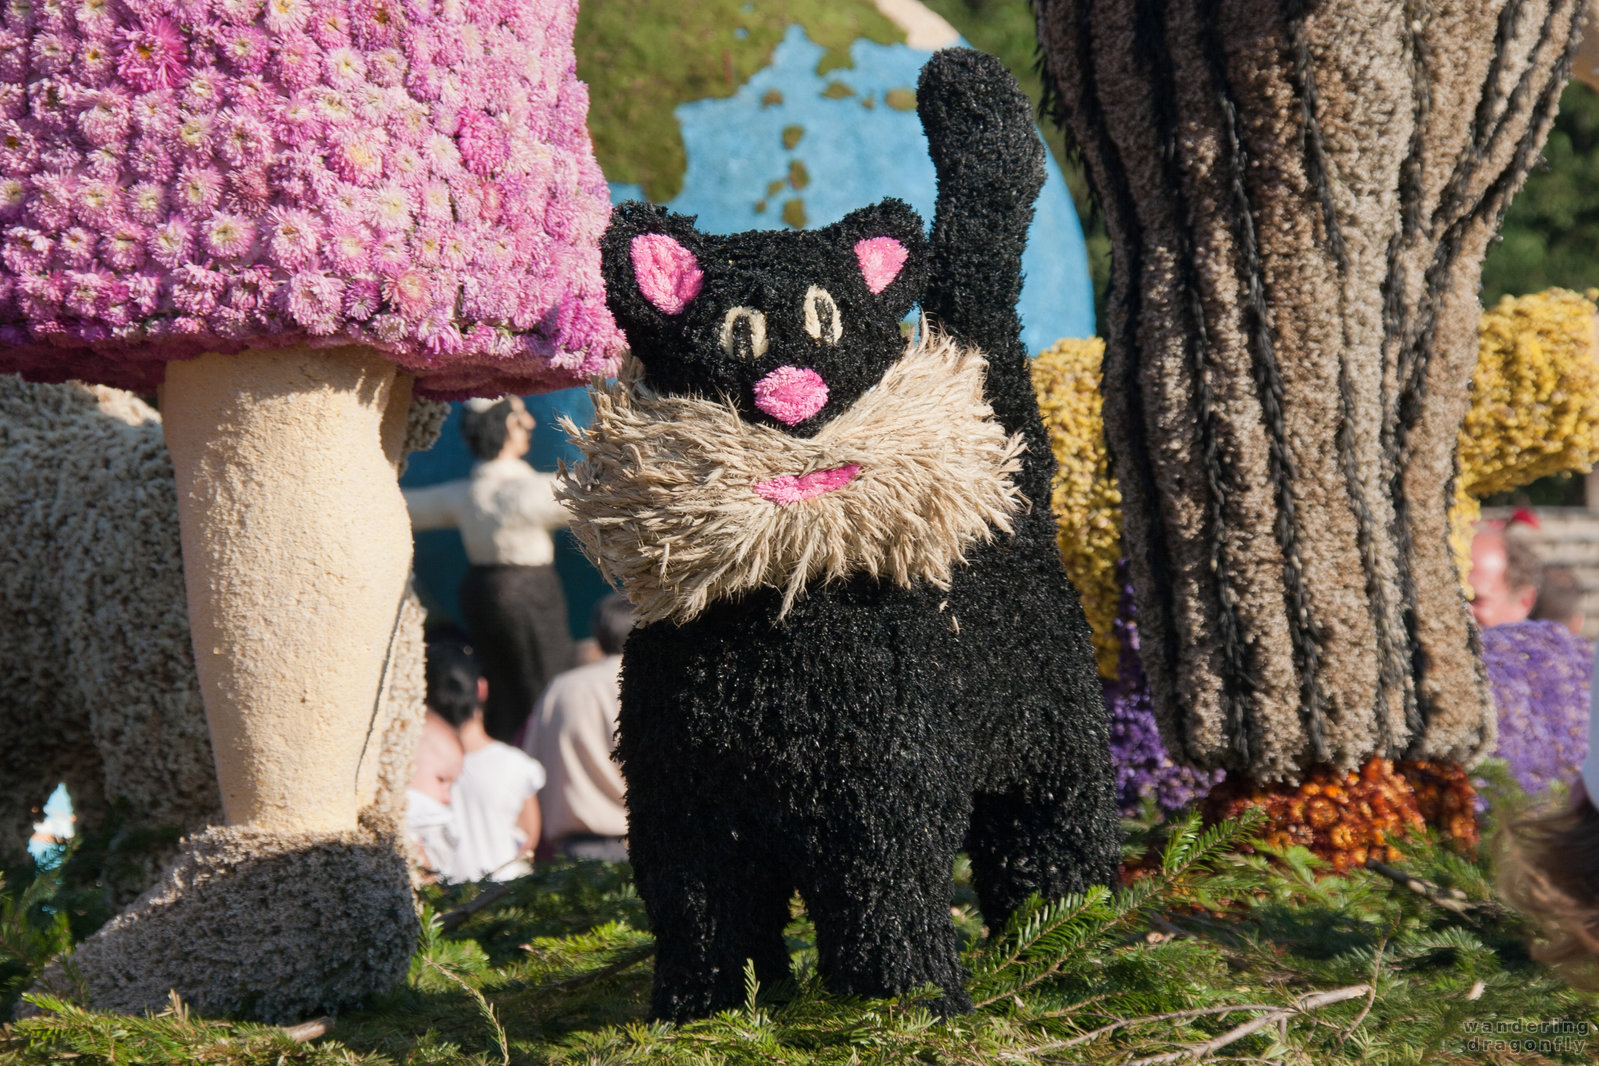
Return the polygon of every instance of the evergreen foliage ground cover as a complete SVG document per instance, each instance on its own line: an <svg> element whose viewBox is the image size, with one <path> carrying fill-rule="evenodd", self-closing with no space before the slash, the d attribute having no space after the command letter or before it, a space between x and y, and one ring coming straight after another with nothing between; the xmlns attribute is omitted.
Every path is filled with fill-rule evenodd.
<svg viewBox="0 0 1599 1066"><path fill-rule="evenodd" d="M985 936L964 869L957 869L956 910L976 1013L946 1020L929 1015L918 993L887 1001L842 1001L820 987L812 932L797 901L789 935L797 979L783 988L749 985L746 1004L709 1020L675 1027L645 1022L653 941L626 868L595 863L552 865L501 890L473 886L427 891L424 936L405 985L363 1010L301 1032L194 1016L180 1001L144 1019L101 1015L46 998L33 1001L44 1013L0 1029L0 1065L50 1063L381 1064L840 1063L1143 1063L1210 1061L1308 1063L1584 1063L1599 1057L1599 1001L1528 959L1526 922L1493 899L1489 858L1460 856L1424 840L1408 847L1405 870L1437 887L1425 895L1371 870L1331 876L1305 851L1241 850L1249 825L1202 829L1190 819L1160 825L1152 813L1130 821L1129 855L1154 855L1126 888L1032 906L999 936ZM70 865L0 887L0 1011L7 1015L48 956L85 935L98 917L92 884Z"/></svg>

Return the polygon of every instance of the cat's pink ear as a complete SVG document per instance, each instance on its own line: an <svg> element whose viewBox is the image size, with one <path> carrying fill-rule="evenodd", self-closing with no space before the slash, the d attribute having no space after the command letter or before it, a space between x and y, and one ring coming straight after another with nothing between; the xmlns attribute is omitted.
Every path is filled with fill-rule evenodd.
<svg viewBox="0 0 1599 1066"><path fill-rule="evenodd" d="M908 257L908 251L899 240L885 235L857 241L854 249L863 277L869 290L874 294L880 293L896 278Z"/></svg>
<svg viewBox="0 0 1599 1066"><path fill-rule="evenodd" d="M647 233L634 236L630 245L630 254L636 283L640 291L651 304L667 315L678 315L700 292L703 282L703 273L693 252L671 237L661 233Z"/></svg>

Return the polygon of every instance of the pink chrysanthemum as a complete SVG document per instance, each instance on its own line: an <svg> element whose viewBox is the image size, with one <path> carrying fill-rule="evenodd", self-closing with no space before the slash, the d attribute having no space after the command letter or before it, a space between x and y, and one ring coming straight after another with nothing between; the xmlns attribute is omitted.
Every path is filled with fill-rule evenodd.
<svg viewBox="0 0 1599 1066"><path fill-rule="evenodd" d="M128 302L139 314L146 315L151 314L159 308L162 288L161 277L151 273L137 273L127 277L128 291Z"/></svg>
<svg viewBox="0 0 1599 1066"><path fill-rule="evenodd" d="M210 152L213 145L213 131L215 124L215 114L209 110L180 112L179 119L176 130L176 139L184 149L196 156L203 157Z"/></svg>
<svg viewBox="0 0 1599 1066"><path fill-rule="evenodd" d="M14 120L26 113L26 100L24 88L20 85L0 82L0 120Z"/></svg>
<svg viewBox="0 0 1599 1066"><path fill-rule="evenodd" d="M42 33L34 37L30 51L33 69L41 73L52 74L62 71L70 64L73 58L73 50L71 42L60 33Z"/></svg>
<svg viewBox="0 0 1599 1066"><path fill-rule="evenodd" d="M416 233L411 239L412 253L417 263L424 266L439 266L443 235L439 228L429 228Z"/></svg>
<svg viewBox="0 0 1599 1066"><path fill-rule="evenodd" d="M0 166L8 174L20 174L29 172L38 161L38 148L36 138L24 131L17 122L9 120L0 120Z"/></svg>
<svg viewBox="0 0 1599 1066"><path fill-rule="evenodd" d="M179 208L190 213L208 212L219 203L223 190L223 178L215 168L191 165L183 167L178 176L176 193Z"/></svg>
<svg viewBox="0 0 1599 1066"><path fill-rule="evenodd" d="M103 284L96 312L99 319L117 330L123 330L131 324L133 317L133 311L127 299L129 287L126 282L111 274L108 280Z"/></svg>
<svg viewBox="0 0 1599 1066"><path fill-rule="evenodd" d="M154 182L141 182L132 186L128 191L126 198L128 214L138 222L151 225L160 221L165 214L166 194L166 187L162 184Z"/></svg>
<svg viewBox="0 0 1599 1066"><path fill-rule="evenodd" d="M273 62L278 80L291 91L303 90L316 84L321 72L321 51L314 40L307 35L295 33L279 42Z"/></svg>
<svg viewBox="0 0 1599 1066"><path fill-rule="evenodd" d="M228 187L227 202L234 209L252 216L258 215L265 209L272 196L271 182L266 167L257 162L233 171L227 176Z"/></svg>
<svg viewBox="0 0 1599 1066"><path fill-rule="evenodd" d="M131 223L121 223L101 238L100 253L105 262L113 268L120 271L132 270L142 265L146 256L144 241L146 232L140 227Z"/></svg>
<svg viewBox="0 0 1599 1066"><path fill-rule="evenodd" d="M270 53L269 39L262 30L253 25L227 27L218 34L220 52L224 59L236 69L248 73L258 73L264 68Z"/></svg>
<svg viewBox="0 0 1599 1066"><path fill-rule="evenodd" d="M142 137L135 143L127 160L128 170L139 179L164 183L171 180L177 169L173 154L155 137Z"/></svg>
<svg viewBox="0 0 1599 1066"><path fill-rule="evenodd" d="M220 272L192 263L183 265L174 270L172 280L172 293L174 306L186 315L206 316L218 307L218 298L226 283L226 277Z"/></svg>
<svg viewBox="0 0 1599 1066"><path fill-rule="evenodd" d="M264 122L252 115L233 109L223 112L219 123L222 129L218 142L218 154L233 167L242 167L249 163L266 158L273 144L271 131Z"/></svg>
<svg viewBox="0 0 1599 1066"><path fill-rule="evenodd" d="M27 40L16 31L0 27L0 81L18 83L22 81L26 75L28 67L28 51Z"/></svg>
<svg viewBox="0 0 1599 1066"><path fill-rule="evenodd" d="M297 271L313 264L320 241L320 225L315 215L304 209L275 208L271 212L269 222L271 254L278 265L290 271Z"/></svg>
<svg viewBox="0 0 1599 1066"><path fill-rule="evenodd" d="M327 49L331 50L347 46L350 42L350 21L342 9L342 5L330 5L324 4L315 11L308 24L308 31Z"/></svg>
<svg viewBox="0 0 1599 1066"><path fill-rule="evenodd" d="M106 226L119 214L122 206L122 191L115 182L98 178L80 182L77 187L75 213L80 220L93 226Z"/></svg>
<svg viewBox="0 0 1599 1066"><path fill-rule="evenodd" d="M340 271L353 273L365 270L370 262L369 250L372 240L370 233L359 225L342 225L336 227L329 235L324 245L324 251L331 265Z"/></svg>
<svg viewBox="0 0 1599 1066"><path fill-rule="evenodd" d="M200 113L206 113L221 106L225 98L226 82L222 74L214 68L206 68L193 71L182 88L181 100L184 105Z"/></svg>
<svg viewBox="0 0 1599 1066"><path fill-rule="evenodd" d="M232 341L245 339L259 327L258 317L249 312L237 309L230 306L221 306L207 318L210 328L220 337Z"/></svg>
<svg viewBox="0 0 1599 1066"><path fill-rule="evenodd" d="M279 35L304 29L312 14L312 4L307 0L266 0L264 20L265 27L269 32Z"/></svg>
<svg viewBox="0 0 1599 1066"><path fill-rule="evenodd" d="M437 221L451 220L453 212L449 187L443 182L434 180L426 183L421 190L419 212L426 219Z"/></svg>
<svg viewBox="0 0 1599 1066"><path fill-rule="evenodd" d="M33 193L29 206L33 221L44 229L59 230L71 222L74 192L72 179L69 175L57 172L35 175Z"/></svg>
<svg viewBox="0 0 1599 1066"><path fill-rule="evenodd" d="M381 299L381 286L376 278L369 276L362 276L354 279L347 285L345 296L345 314L352 319L363 321L372 317L376 312Z"/></svg>
<svg viewBox="0 0 1599 1066"><path fill-rule="evenodd" d="M137 29L118 30L121 45L116 67L118 75L128 84L140 91L168 88L179 83L183 77L187 63L187 46L184 37L169 19L162 17Z"/></svg>
<svg viewBox="0 0 1599 1066"><path fill-rule="evenodd" d="M314 334L325 335L336 331L342 310L343 282L333 275L318 271L305 271L296 274L290 279L285 289L286 297L285 308L293 319Z"/></svg>
<svg viewBox="0 0 1599 1066"><path fill-rule="evenodd" d="M96 243L94 233L83 227L73 227L62 233L56 244L56 265L65 268L84 268L93 263Z"/></svg>
<svg viewBox="0 0 1599 1066"><path fill-rule="evenodd" d="M150 255L159 263L174 270L187 263L192 245L192 229L187 223L179 219L173 219L156 228L148 239L147 246Z"/></svg>
<svg viewBox="0 0 1599 1066"><path fill-rule="evenodd" d="M15 275L30 275L42 269L48 261L54 244L53 240L37 230L16 227L5 231L0 242L0 261Z"/></svg>
<svg viewBox="0 0 1599 1066"><path fill-rule="evenodd" d="M410 317L423 317L430 309L433 301L432 284L427 274L420 270L412 269L386 279L383 285L383 296L398 310Z"/></svg>
<svg viewBox="0 0 1599 1066"><path fill-rule="evenodd" d="M175 109L172 104L173 94L168 90L156 90L138 94L132 98L130 113L135 129L159 137L168 136L176 124Z"/></svg>
<svg viewBox="0 0 1599 1066"><path fill-rule="evenodd" d="M364 185L373 181L382 173L382 143L376 143L367 131L352 130L348 134L338 138L337 145L329 160L333 169L347 181L360 185Z"/></svg>
<svg viewBox="0 0 1599 1066"><path fill-rule="evenodd" d="M383 48L369 56L367 61L368 75L374 84L387 88L391 88L401 86L407 67L404 55L394 48Z"/></svg>
<svg viewBox="0 0 1599 1066"><path fill-rule="evenodd" d="M463 270L468 266L470 258L470 248L467 236L456 229L444 234L440 249L440 263L448 269L458 271Z"/></svg>
<svg viewBox="0 0 1599 1066"><path fill-rule="evenodd" d="M119 92L109 91L100 95L99 99L79 113L77 120L78 127L90 144L99 147L120 147L131 126L131 114L127 97Z"/></svg>
<svg viewBox="0 0 1599 1066"><path fill-rule="evenodd" d="M252 250L255 236L255 226L252 221L241 215L225 212L217 212L202 225L205 247L211 254L221 259L238 259L244 257Z"/></svg>
<svg viewBox="0 0 1599 1066"><path fill-rule="evenodd" d="M402 232L410 229L412 222L412 206L410 197L404 189L396 184L387 184L375 189L370 199L371 223L381 233Z"/></svg>
<svg viewBox="0 0 1599 1066"><path fill-rule="evenodd" d="M78 0L73 9L73 18L79 30L85 34L94 37L106 36L114 32L115 24L109 0Z"/></svg>
<svg viewBox="0 0 1599 1066"><path fill-rule="evenodd" d="M424 157L436 175L455 176L460 166L460 154L458 146L452 138L441 134L434 134L425 140L422 147Z"/></svg>
<svg viewBox="0 0 1599 1066"><path fill-rule="evenodd" d="M435 314L424 320L417 328L417 334L430 353L435 356L445 356L459 353L465 346L465 340L457 324L444 314Z"/></svg>
<svg viewBox="0 0 1599 1066"><path fill-rule="evenodd" d="M229 284L225 301L228 307L245 312L251 312L270 306L277 286L269 268L258 265L242 271Z"/></svg>
<svg viewBox="0 0 1599 1066"><path fill-rule="evenodd" d="M77 66L88 84L98 86L107 82L115 68L115 50L111 41L90 39L83 42L78 51Z"/></svg>
<svg viewBox="0 0 1599 1066"><path fill-rule="evenodd" d="M32 82L29 95L29 115L38 123L42 130L59 131L69 124L71 115L70 102L73 86L61 78L44 77Z"/></svg>
<svg viewBox="0 0 1599 1066"><path fill-rule="evenodd" d="M477 109L467 109L460 114L456 138L461 160L467 169L480 176L487 176L502 167L508 159L508 144L505 129L490 115Z"/></svg>
<svg viewBox="0 0 1599 1066"><path fill-rule="evenodd" d="M94 318L100 306L101 292L109 276L93 271L73 271L67 273L66 280L67 285L63 305L69 313L82 318Z"/></svg>
<svg viewBox="0 0 1599 1066"><path fill-rule="evenodd" d="M367 73L367 64L359 52L345 44L331 49L324 57L324 64L328 81L334 86L346 89L352 89L365 84Z"/></svg>
<svg viewBox="0 0 1599 1066"><path fill-rule="evenodd" d="M405 238L400 233L390 232L379 236L372 249L372 263L375 269L386 275L392 275L405 270L410 264L409 250Z"/></svg>
<svg viewBox="0 0 1599 1066"><path fill-rule="evenodd" d="M20 214L27 198L26 186L18 177L0 177L0 218L7 219L13 218Z"/></svg>

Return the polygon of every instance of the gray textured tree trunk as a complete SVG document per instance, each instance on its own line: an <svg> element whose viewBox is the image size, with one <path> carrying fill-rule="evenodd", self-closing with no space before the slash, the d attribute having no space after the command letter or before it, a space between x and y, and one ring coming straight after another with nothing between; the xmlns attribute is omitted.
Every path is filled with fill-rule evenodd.
<svg viewBox="0 0 1599 1066"><path fill-rule="evenodd" d="M1494 747L1494 714L1446 533L1457 440L1475 360L1481 258L1511 198L1542 146L1565 79L1581 6L1579 0L1035 0L1050 106L1084 156L1114 246L1104 379L1106 429L1122 494L1145 666L1166 742L1176 758L1289 783L1314 762L1352 768L1374 753L1473 762Z"/></svg>

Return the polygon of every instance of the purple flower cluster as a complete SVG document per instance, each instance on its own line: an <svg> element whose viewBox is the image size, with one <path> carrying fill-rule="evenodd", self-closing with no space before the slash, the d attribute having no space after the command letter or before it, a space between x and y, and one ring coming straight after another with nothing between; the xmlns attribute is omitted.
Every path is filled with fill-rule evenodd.
<svg viewBox="0 0 1599 1066"><path fill-rule="evenodd" d="M378 348L419 378L419 392L440 397L562 387L614 369L622 340L605 306L596 244L609 216L609 196L585 128L588 99L571 51L577 0L0 0L0 369L47 381L74 377L143 390L160 381L165 360L258 346L363 344Z"/></svg>
<svg viewBox="0 0 1599 1066"><path fill-rule="evenodd" d="M1110 751L1116 779L1118 803L1124 815L1135 814L1145 796L1152 796L1158 807L1167 814L1180 810L1205 795L1226 776L1223 771L1208 772L1174 763L1167 753L1159 733L1139 655L1139 636L1136 623L1133 590L1124 583L1118 615L1113 625L1119 643L1117 679L1102 681L1110 722Z"/></svg>
<svg viewBox="0 0 1599 1066"><path fill-rule="evenodd" d="M1575 781L1587 753L1594 645L1554 621L1526 621L1489 627L1481 632L1484 659L1498 711L1499 746L1497 754L1508 762L1511 773L1526 792L1539 793L1554 783Z"/></svg>

